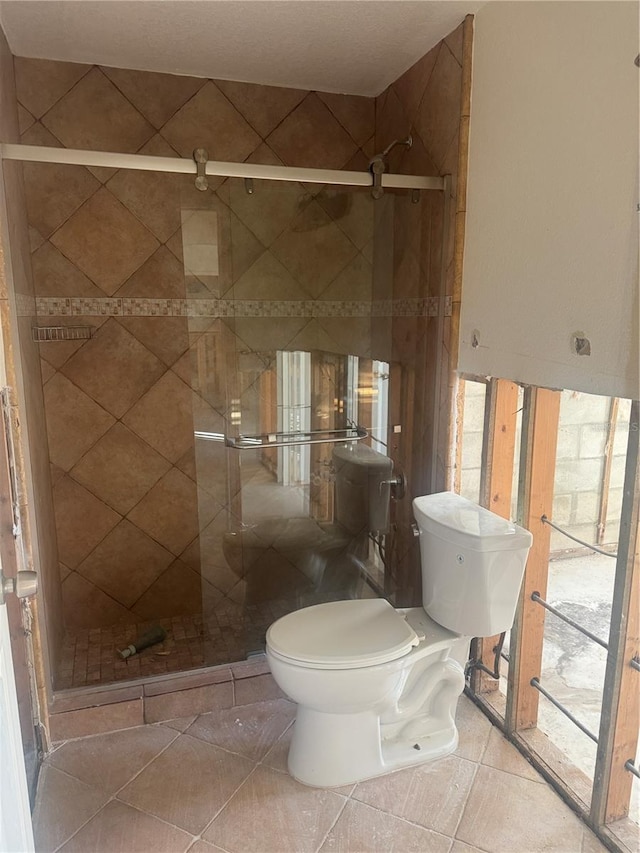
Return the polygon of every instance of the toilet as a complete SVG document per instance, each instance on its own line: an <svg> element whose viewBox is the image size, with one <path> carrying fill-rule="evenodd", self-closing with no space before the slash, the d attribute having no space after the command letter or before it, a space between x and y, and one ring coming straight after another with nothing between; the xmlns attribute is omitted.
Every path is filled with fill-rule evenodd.
<svg viewBox="0 0 640 853"><path fill-rule="evenodd" d="M455 723L456 704L465 684L465 670L471 637L497 635L512 626L532 533L450 491L416 498L412 504L419 532L424 606L397 610L386 599L343 600L306 607L282 617L270 626L266 638L266 656L276 683L298 706L288 760L290 774L302 783L319 788L346 785L440 758L455 750L459 739Z"/></svg>

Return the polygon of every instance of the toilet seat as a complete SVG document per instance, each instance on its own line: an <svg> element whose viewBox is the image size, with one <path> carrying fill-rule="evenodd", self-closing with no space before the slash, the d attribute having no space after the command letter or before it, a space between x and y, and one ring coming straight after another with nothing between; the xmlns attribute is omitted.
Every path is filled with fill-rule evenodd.
<svg viewBox="0 0 640 853"><path fill-rule="evenodd" d="M371 666L392 661L407 654L421 639L400 613L385 599L363 599L332 602L311 606L291 613L277 620L268 630L266 640L271 652L291 662L317 669L352 669Z"/></svg>

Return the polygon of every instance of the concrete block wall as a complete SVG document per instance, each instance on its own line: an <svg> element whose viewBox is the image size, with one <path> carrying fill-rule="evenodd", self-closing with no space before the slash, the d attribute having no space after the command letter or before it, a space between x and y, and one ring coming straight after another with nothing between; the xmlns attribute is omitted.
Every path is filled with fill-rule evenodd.
<svg viewBox="0 0 640 853"><path fill-rule="evenodd" d="M597 542L597 529L611 398L564 390L562 395L557 450L553 520L573 535L591 543ZM461 493L473 501L479 500L485 396L485 386L482 382L466 381L464 385L464 409L462 447ZM612 456L604 544L611 545L617 543L621 508L630 410L630 400L620 400ZM579 546L554 530L551 541L552 552ZM516 511L518 449L516 452L514 486L513 518ZM516 447L520 447L518 435Z"/></svg>

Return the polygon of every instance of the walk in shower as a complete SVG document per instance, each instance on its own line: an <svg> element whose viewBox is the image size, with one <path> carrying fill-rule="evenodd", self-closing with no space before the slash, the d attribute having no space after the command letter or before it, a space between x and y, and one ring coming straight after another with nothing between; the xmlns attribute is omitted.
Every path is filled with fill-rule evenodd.
<svg viewBox="0 0 640 853"><path fill-rule="evenodd" d="M456 177L468 108L463 100L463 55L470 61L471 28L461 26L376 99L17 58L20 144L1 144L5 173L14 176L16 304L34 485L33 502L48 678L53 690L81 688L244 660L263 649L266 627L292 609L332 599L384 595L399 607L420 602L419 556L411 527L411 497L446 487L452 392L450 374L457 306L454 243L460 244ZM123 661L118 653L150 629L161 629L166 639ZM26 213L20 212L22 176Z"/></svg>
<svg viewBox="0 0 640 853"><path fill-rule="evenodd" d="M393 301L395 207L403 204L419 222L421 195L407 190L388 191L375 200L369 188L230 178L198 192L191 177L119 169L100 187L84 167L25 164L26 182L68 180L78 187L90 182L93 193L33 253L39 340L58 544L65 637L56 680L59 690L242 660L263 650L265 630L278 616L302 606L340 598L384 595L395 601L394 576L389 564L392 501L402 488L388 450L389 436L402 430L401 398L404 368L392 362L392 316L425 313L425 300ZM364 471L364 479L348 497L359 505L336 512L336 474L346 462ZM167 634L165 640L143 654L122 661L117 652L157 626ZM31 227L44 230L30 206Z"/></svg>

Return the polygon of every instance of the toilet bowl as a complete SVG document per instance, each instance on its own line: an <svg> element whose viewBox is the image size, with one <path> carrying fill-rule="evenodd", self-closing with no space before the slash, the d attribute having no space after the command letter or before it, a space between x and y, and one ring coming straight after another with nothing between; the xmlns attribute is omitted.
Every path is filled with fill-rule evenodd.
<svg viewBox="0 0 640 853"><path fill-rule="evenodd" d="M423 587L423 607L396 610L387 600L378 598L332 602L300 609L277 620L267 631L266 654L275 681L298 706L288 761L289 772L299 781L318 788L349 784L448 755L458 743L455 715L457 700L464 687L464 669L471 637L493 635L511 628L525 564L532 538L529 532L457 495L449 492L415 499L413 505L419 530Z"/></svg>

